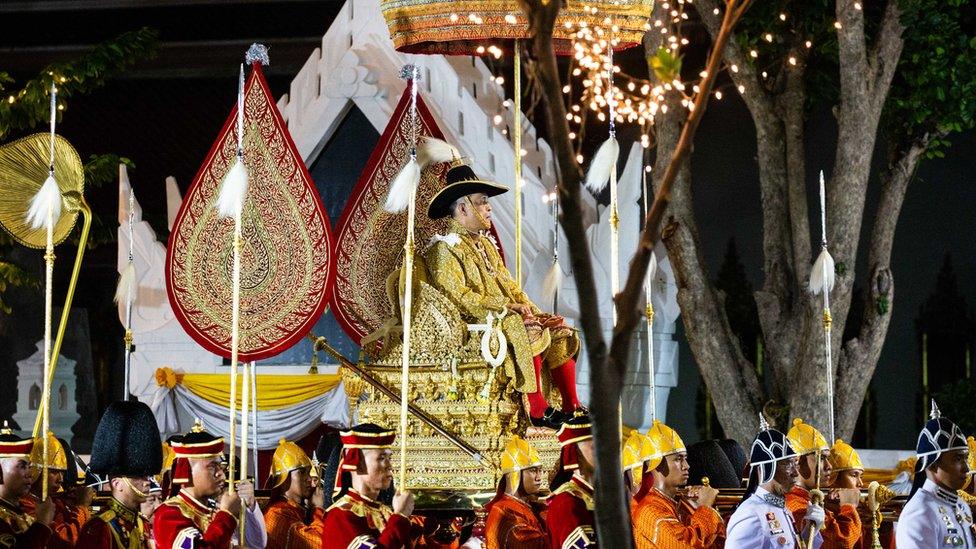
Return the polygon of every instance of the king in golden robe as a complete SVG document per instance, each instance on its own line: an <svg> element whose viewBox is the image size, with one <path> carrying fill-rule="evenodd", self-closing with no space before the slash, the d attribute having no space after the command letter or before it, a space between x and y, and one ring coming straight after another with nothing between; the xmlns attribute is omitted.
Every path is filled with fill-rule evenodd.
<svg viewBox="0 0 976 549"><path fill-rule="evenodd" d="M493 349L483 349L483 354L492 354L505 368L505 373L528 398L531 425L556 429L578 410L583 411L576 394L575 361L580 345L575 330L566 325L563 318L544 312L532 302L506 268L494 238L489 234L492 218L490 198L507 192L507 187L480 178L458 155L456 149L450 148L454 157L446 177L446 186L431 199L427 213L431 219L449 218L447 232L433 236L423 255L432 286L447 297L457 308L470 329L479 325L500 335ZM559 391L562 402L558 410L548 404L542 389L543 366L550 373L552 382ZM439 147L447 144L429 139L423 147Z"/></svg>

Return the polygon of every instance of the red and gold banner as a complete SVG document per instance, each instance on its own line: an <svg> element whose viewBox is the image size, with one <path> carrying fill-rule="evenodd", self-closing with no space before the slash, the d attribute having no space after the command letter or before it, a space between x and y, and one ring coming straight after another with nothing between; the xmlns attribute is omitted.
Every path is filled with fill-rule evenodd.
<svg viewBox="0 0 976 549"><path fill-rule="evenodd" d="M241 303L239 357L243 362L262 359L281 353L307 334L328 304L334 272L329 221L313 181L278 110L259 65L255 64L244 89L244 161L250 176L242 221ZM235 129L237 110L236 104L185 196L169 238L166 269L167 291L175 315L188 334L203 347L224 357L230 357L234 220L218 218L214 204L220 183L234 161L237 143Z"/></svg>

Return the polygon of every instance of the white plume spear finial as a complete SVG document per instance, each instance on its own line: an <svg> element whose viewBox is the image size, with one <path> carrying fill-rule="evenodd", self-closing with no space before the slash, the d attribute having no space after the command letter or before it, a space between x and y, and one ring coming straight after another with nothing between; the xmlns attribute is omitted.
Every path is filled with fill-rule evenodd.
<svg viewBox="0 0 976 549"><path fill-rule="evenodd" d="M835 282L835 263L827 248L825 198L825 183L823 171L820 171L820 212L822 233L822 237L821 241L822 249L811 271L809 283L809 290L812 294L817 295L824 293L828 294L831 292Z"/></svg>
<svg viewBox="0 0 976 549"><path fill-rule="evenodd" d="M235 218L241 214L246 197L248 184L248 174L244 163L243 152L244 112L244 67L241 63L239 75L239 87L237 107L237 149L234 161L221 183L216 203L216 208L220 217L229 218Z"/></svg>
<svg viewBox="0 0 976 549"><path fill-rule="evenodd" d="M51 228L56 225L62 212L62 199L60 189L55 179L54 167L56 114L57 110L57 88L52 82L50 97L50 141L49 174L37 193L32 197L26 218L28 224L32 229Z"/></svg>
<svg viewBox="0 0 976 549"><path fill-rule="evenodd" d="M418 161L417 138L417 83L420 77L419 69L416 65L408 64L401 69L400 77L408 80L411 92L411 104L410 109L412 126L410 156L407 162L391 183L384 206L384 210L391 213L399 213L405 211L409 206L411 198L420 181L423 166Z"/></svg>
<svg viewBox="0 0 976 549"><path fill-rule="evenodd" d="M611 171L615 168L619 154L619 144L612 132L610 137L602 143L595 154L592 159L586 175L585 184L586 188L595 194L601 193L606 187L609 181L611 175Z"/></svg>

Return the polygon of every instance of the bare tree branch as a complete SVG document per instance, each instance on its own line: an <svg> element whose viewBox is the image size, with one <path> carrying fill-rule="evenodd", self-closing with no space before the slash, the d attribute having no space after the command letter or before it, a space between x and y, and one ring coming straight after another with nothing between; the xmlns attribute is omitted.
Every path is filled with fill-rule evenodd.
<svg viewBox="0 0 976 549"><path fill-rule="evenodd" d="M889 0L880 27L877 37L868 61L873 69L871 76L871 86L872 105L878 112L882 109L898 64L904 43L901 36L905 28L900 21L901 13L897 0Z"/></svg>

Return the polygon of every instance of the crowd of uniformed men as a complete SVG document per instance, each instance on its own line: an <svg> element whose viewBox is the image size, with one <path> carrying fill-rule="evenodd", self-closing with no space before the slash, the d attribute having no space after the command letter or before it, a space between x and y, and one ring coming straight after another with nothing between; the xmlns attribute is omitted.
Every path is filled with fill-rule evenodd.
<svg viewBox="0 0 976 549"><path fill-rule="evenodd" d="M326 507L320 467L296 444L282 439L274 454L267 484L271 494L263 510L257 505L253 483L245 480L228 489L224 439L205 432L200 425L160 446L155 419L146 404L120 401L110 407L98 425L86 481L97 475L111 493L96 515L91 512L94 490L76 481L77 465L68 445L49 434L48 479L52 496L40 500L43 440L19 437L6 428L0 435L0 547L157 548L219 548L234 547L394 549L410 547L466 547L554 549L599 547L594 524L594 452L588 415L580 414L566 420L557 433L562 450L555 471L546 472L535 448L517 435L508 441L501 460L497 493L486 505L484 527L442 543L423 536L423 519L413 516L414 502L410 492L396 493L390 506L379 501L393 481L391 454L396 432L369 423L341 432L342 450L333 489L334 502ZM786 434L762 424L750 450L746 493L729 517L714 509L718 490L708 485L687 487L690 469L687 449L677 432L657 420L648 433L632 432L623 446L623 467L636 547L649 549L810 547L871 548L871 531L858 514L864 468L856 451L840 439L830 446L818 430L796 418ZM904 549L975 548L971 503L974 441L935 410L918 437L914 488L885 547ZM821 505L812 497L821 474L826 497ZM551 494L542 498L544 478L552 473Z"/></svg>

